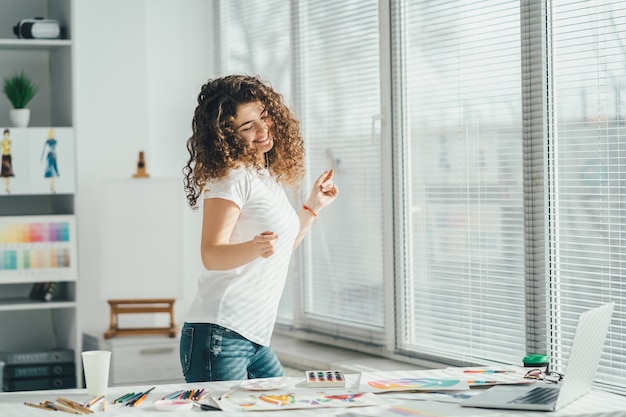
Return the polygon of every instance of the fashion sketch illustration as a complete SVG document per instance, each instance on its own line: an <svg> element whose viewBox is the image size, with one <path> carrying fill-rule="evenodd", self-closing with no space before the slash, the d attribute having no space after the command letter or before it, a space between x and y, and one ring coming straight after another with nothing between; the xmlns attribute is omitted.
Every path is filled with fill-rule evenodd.
<svg viewBox="0 0 626 417"><path fill-rule="evenodd" d="M0 143L2 151L1 164L0 176L4 178L5 182L5 189L6 193L10 193L10 177L16 176L13 171L11 152L11 147L12 143L9 137L10 132L9 129L5 129L3 133L3 138Z"/></svg>
<svg viewBox="0 0 626 417"><path fill-rule="evenodd" d="M48 133L48 137L45 143L42 151L41 160L43 162L45 161L46 166L45 168L44 177L50 179L50 191L54 193L55 191L55 178L60 176L58 168L57 159L57 140L55 137L55 132L53 128L51 128Z"/></svg>

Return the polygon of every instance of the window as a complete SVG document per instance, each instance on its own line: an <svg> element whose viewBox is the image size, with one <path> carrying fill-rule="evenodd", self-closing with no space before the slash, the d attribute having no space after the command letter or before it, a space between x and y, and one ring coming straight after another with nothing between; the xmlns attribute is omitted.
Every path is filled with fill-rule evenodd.
<svg viewBox="0 0 626 417"><path fill-rule="evenodd" d="M400 348L407 351L418 351L458 361L491 360L518 364L525 353L524 253L523 242L524 224L522 174L522 123L520 17L519 1L512 0L439 1L399 2L394 9L394 100L400 154L406 158L406 164L397 176L406 182L404 195L398 196L404 208L398 217L398 234L405 234L406 279L400 280L400 304L404 323L398 336Z"/></svg>
<svg viewBox="0 0 626 417"><path fill-rule="evenodd" d="M626 225L626 122L624 92L626 85L626 3L620 0L447 0L347 0L343 1L219 0L220 71L258 73L284 93L301 120L308 147L309 184L326 168L335 168L341 195L336 203L321 215L295 260L279 316L279 323L343 339L390 354L433 359L443 363L478 363L489 361L518 364L526 353L549 353L557 370L565 370L575 324L580 312L611 300L617 303L597 382L614 391L626 392L625 305Z"/></svg>
<svg viewBox="0 0 626 417"><path fill-rule="evenodd" d="M333 168L341 197L327 210L320 215L310 234L305 258L303 302L298 325L371 342L382 343L384 320L383 220L381 139L376 119L380 112L380 77L378 0L346 0L339 2L298 2L298 42L295 48L297 100L308 146L308 170L312 181L326 169Z"/></svg>
<svg viewBox="0 0 626 417"><path fill-rule="evenodd" d="M268 0L263 2L240 0L218 1L218 29L219 46L216 50L222 74L242 73L256 75L272 83L275 88L287 97L291 97L292 80L292 64L291 60L292 36L290 29L292 9L289 2L278 0Z"/></svg>
<svg viewBox="0 0 626 417"><path fill-rule="evenodd" d="M243 0L218 1L218 31L219 45L217 52L222 74L233 74L237 73L255 75L272 84L285 98L288 104L291 104L292 92L292 31L290 30L293 10L290 3L282 0L253 1ZM279 310L279 321L291 324L294 320L294 303L299 292L300 268L300 258L296 255L290 265L289 276Z"/></svg>
<svg viewBox="0 0 626 417"><path fill-rule="evenodd" d="M576 319L581 312L598 304L614 300L617 304L597 379L608 386L626 385L624 302L626 298L626 284L624 277L626 264L626 3L618 0L607 1L595 0L578 2L552 1L550 19L553 50L552 59L553 100L556 112L549 152L553 163L553 180L550 184L550 242L550 294L553 304L551 322L555 331L552 336L552 351L559 362L566 356L569 349L560 350L559 345L570 346Z"/></svg>
<svg viewBox="0 0 626 417"><path fill-rule="evenodd" d="M384 323L383 220L381 141L379 125L380 101L378 0L353 0L338 2L250 2L220 1L221 72L243 72L257 74L271 82L291 103L301 121L307 147L307 165L310 179L301 192L308 193L310 184L326 169L334 169L341 196L332 207L319 216L301 253L294 260L288 284L280 308L279 321L294 327L303 327L382 344ZM337 317L342 317L342 325L337 326ZM293 85L286 84L293 78Z"/></svg>

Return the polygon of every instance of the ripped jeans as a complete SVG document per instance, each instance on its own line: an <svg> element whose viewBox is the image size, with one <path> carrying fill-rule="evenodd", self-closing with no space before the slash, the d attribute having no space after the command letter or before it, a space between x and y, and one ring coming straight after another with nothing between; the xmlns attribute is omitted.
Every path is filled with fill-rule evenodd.
<svg viewBox="0 0 626 417"><path fill-rule="evenodd" d="M274 377L284 376L284 371L277 357L271 348L253 343L236 332L215 324L205 323L184 323L181 333L180 346L180 359L184 377L187 383L196 382L237 380Z"/></svg>

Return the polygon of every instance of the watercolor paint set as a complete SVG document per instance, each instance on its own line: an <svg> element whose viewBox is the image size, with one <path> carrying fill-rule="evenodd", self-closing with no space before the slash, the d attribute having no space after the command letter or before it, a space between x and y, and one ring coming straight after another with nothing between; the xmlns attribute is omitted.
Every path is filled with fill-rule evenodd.
<svg viewBox="0 0 626 417"><path fill-rule="evenodd" d="M346 385L345 376L343 371L337 370L310 370L305 372L306 378L307 387L345 387Z"/></svg>

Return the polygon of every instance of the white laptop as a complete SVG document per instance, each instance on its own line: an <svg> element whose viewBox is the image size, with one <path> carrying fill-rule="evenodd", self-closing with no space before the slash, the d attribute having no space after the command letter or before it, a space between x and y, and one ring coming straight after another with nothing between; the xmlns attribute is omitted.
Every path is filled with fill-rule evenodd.
<svg viewBox="0 0 626 417"><path fill-rule="evenodd" d="M591 389L603 349L614 306L614 301L591 310L585 312L580 315L571 348L571 352L562 382L558 384L538 382L530 385L498 385L459 403L465 407L471 407L547 411L554 411L559 409L588 393Z"/></svg>

